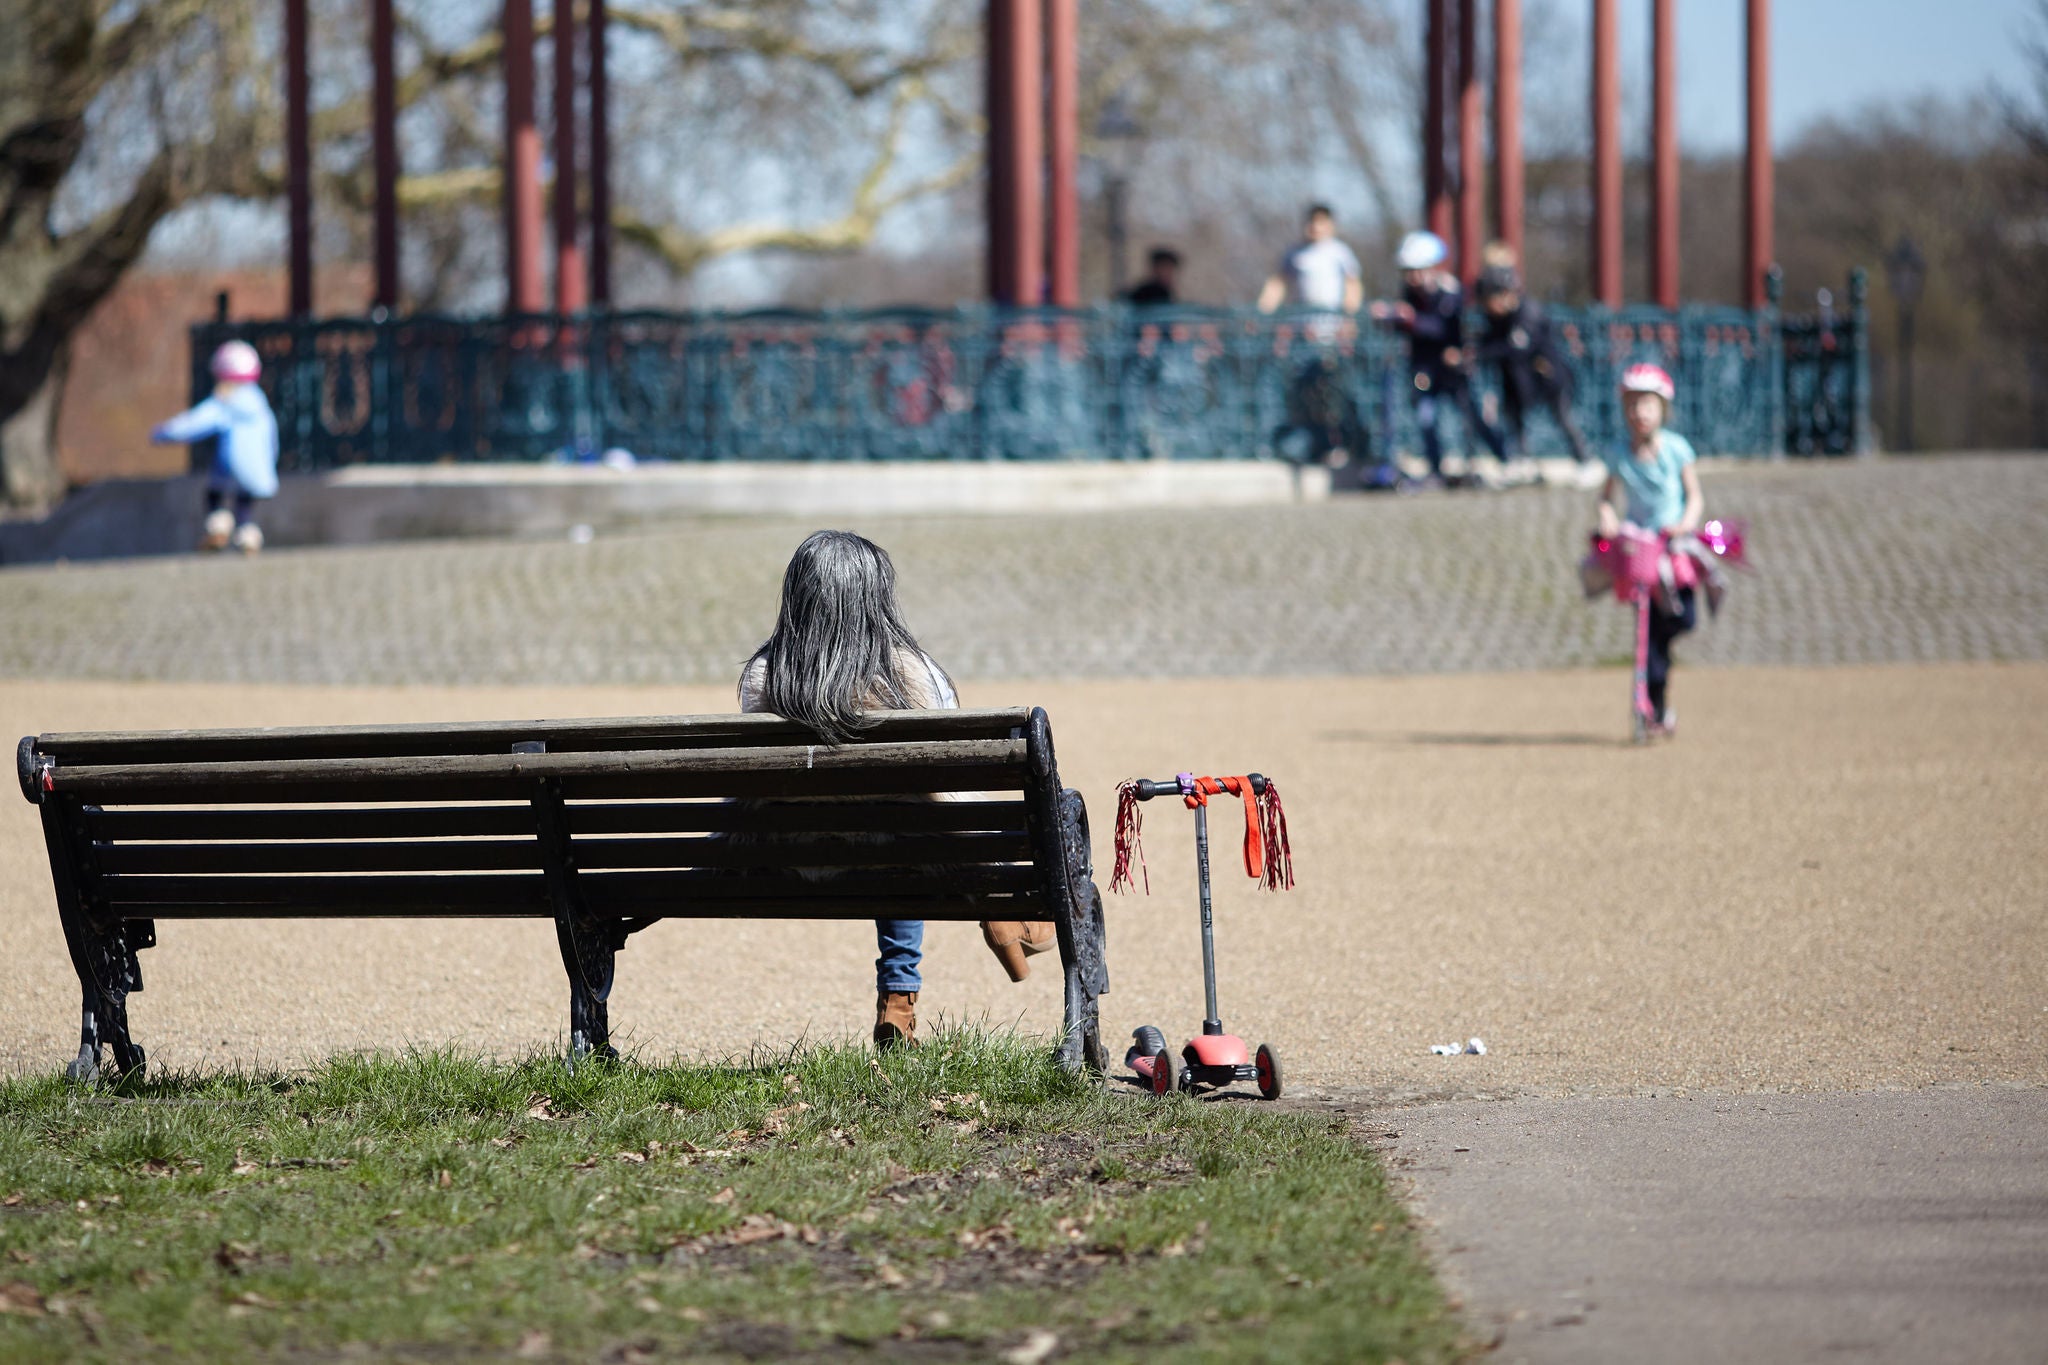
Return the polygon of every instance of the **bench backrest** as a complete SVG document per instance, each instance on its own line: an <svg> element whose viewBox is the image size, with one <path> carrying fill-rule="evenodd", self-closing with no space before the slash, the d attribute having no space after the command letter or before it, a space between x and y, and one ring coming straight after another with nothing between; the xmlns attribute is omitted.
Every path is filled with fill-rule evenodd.
<svg viewBox="0 0 2048 1365"><path fill-rule="evenodd" d="M581 914L643 922L671 915L829 918L1042 919L1068 893L1056 767L1043 711L1013 709L877 713L859 743L830 747L779 716L727 715L487 724L39 735L22 741L18 757L24 794L42 806L59 883L68 863L80 908L97 920L297 916L557 916L571 887Z"/></svg>

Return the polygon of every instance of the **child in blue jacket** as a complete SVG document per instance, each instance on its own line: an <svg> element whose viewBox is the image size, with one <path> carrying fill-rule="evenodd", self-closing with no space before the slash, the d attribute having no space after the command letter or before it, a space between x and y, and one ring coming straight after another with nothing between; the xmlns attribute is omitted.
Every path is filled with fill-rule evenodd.
<svg viewBox="0 0 2048 1365"><path fill-rule="evenodd" d="M252 345L232 340L218 348L209 366L217 384L211 397L156 426L151 439L159 443L183 443L217 437L207 491L207 511L202 549L221 550L231 544L249 555L261 549L264 537L254 518L254 501L273 497L277 491L278 432L275 417L259 384L260 360Z"/></svg>

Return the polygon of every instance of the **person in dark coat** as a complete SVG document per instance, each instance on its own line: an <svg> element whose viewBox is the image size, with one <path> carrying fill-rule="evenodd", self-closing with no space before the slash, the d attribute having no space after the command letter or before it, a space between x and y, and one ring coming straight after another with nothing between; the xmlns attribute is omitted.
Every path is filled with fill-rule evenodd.
<svg viewBox="0 0 2048 1365"><path fill-rule="evenodd" d="M1508 447L1518 460L1526 454L1525 429L1528 410L1539 405L1549 410L1565 437L1582 472L1598 468L1572 415L1573 379L1557 332L1541 307L1525 295L1519 273L1512 264L1498 259L1481 271L1476 290L1485 326L1477 347L1477 358L1497 371Z"/></svg>
<svg viewBox="0 0 2048 1365"><path fill-rule="evenodd" d="M1501 436L1485 421L1476 404L1467 375L1471 359L1466 347L1463 326L1464 296L1457 277L1443 267L1448 254L1444 241L1429 231L1409 232L1398 247L1396 263L1402 273L1403 289L1399 302L1373 304L1374 318L1407 334L1414 412L1432 479L1442 479L1442 440L1439 428L1444 404L1455 405L1462 420L1464 444L1469 458L1472 438L1476 433L1498 460L1506 459Z"/></svg>
<svg viewBox="0 0 2048 1365"><path fill-rule="evenodd" d="M1156 306L1171 305L1177 301L1177 276L1182 260L1178 252L1169 247L1155 246L1148 253L1148 272L1145 278L1125 292L1125 301L1136 306Z"/></svg>

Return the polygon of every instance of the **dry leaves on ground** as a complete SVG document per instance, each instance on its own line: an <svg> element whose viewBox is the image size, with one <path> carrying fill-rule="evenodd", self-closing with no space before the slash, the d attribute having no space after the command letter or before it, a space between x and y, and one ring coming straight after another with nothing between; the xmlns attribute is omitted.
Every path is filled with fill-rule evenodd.
<svg viewBox="0 0 2048 1365"><path fill-rule="evenodd" d="M22 1280L0 1284L0 1315L13 1315L31 1317L41 1317L45 1310L45 1299L34 1286Z"/></svg>

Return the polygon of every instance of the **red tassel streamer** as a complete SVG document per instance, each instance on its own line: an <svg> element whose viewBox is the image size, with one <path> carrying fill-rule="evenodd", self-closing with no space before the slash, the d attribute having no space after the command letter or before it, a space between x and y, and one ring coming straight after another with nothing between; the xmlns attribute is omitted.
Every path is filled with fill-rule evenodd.
<svg viewBox="0 0 2048 1365"><path fill-rule="evenodd" d="M1259 821L1264 849L1264 865L1261 884L1264 889L1272 891L1293 889L1294 883L1289 838L1284 812L1276 784L1269 778L1264 792L1259 799Z"/></svg>
<svg viewBox="0 0 2048 1365"><path fill-rule="evenodd" d="M1135 779L1119 783L1114 842L1114 862L1110 885L1112 893L1128 893L1136 890L1130 870L1134 861L1143 880L1145 892L1149 895L1149 874L1144 861L1140 839L1142 820Z"/></svg>

